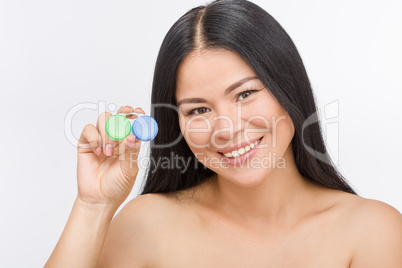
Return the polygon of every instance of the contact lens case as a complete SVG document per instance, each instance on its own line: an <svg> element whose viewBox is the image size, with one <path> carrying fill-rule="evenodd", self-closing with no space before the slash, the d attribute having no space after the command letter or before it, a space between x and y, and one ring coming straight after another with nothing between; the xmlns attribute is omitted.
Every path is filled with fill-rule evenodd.
<svg viewBox="0 0 402 268"><path fill-rule="evenodd" d="M121 113L111 116L107 121L105 127L106 134L112 139L117 141L124 140L131 132L139 141L149 141L155 138L158 132L158 125L154 118L150 116L142 114L136 113ZM139 116L134 119L130 119L125 116L133 114Z"/></svg>

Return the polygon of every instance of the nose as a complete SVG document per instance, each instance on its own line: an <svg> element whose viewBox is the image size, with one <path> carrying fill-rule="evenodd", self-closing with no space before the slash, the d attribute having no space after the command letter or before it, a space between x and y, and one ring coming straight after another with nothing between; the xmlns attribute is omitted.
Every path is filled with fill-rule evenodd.
<svg viewBox="0 0 402 268"><path fill-rule="evenodd" d="M231 106L220 107L219 111L217 111L216 115L213 119L212 125L213 124L211 140L217 145L226 146L228 141L242 140L241 134L243 130L244 126L243 118L242 120L241 108L237 106Z"/></svg>

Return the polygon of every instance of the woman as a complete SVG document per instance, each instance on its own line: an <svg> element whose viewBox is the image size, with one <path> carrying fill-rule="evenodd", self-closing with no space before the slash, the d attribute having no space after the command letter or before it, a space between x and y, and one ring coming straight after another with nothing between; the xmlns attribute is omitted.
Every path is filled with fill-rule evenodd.
<svg viewBox="0 0 402 268"><path fill-rule="evenodd" d="M155 69L152 97L153 115L159 124L159 134L151 144L150 165L142 196L132 200L113 218L115 212L130 193L138 172L137 157L141 143L131 135L120 143L109 139L104 130L105 122L112 114L104 113L98 119L97 126L87 125L82 132L78 147L78 194L65 229L45 267L402 267L402 216L396 209L382 202L359 197L338 172L327 155L320 128L315 116L317 110L307 75L300 57L291 39L277 22L261 8L248 1L228 1L222 0L192 9L179 19L168 32L161 47ZM123 106L117 113L136 112L143 113L142 109ZM174 159L166 165L160 160Z"/></svg>

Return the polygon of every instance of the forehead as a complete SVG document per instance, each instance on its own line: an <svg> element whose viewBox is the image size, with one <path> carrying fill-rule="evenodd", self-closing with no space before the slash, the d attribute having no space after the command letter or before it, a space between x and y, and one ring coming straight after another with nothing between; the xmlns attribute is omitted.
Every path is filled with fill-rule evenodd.
<svg viewBox="0 0 402 268"><path fill-rule="evenodd" d="M233 52L226 50L205 50L201 51L195 51L186 56L180 65L178 69L176 80L176 99L179 100L180 98L193 96L198 93L202 92L204 94L216 94L217 90L222 91L230 85L248 76L255 76L255 74L245 61L239 56Z"/></svg>

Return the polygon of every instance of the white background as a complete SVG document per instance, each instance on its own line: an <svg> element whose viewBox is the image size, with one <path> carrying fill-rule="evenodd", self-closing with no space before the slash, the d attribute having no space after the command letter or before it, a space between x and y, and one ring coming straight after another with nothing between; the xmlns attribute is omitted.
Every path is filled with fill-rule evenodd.
<svg viewBox="0 0 402 268"><path fill-rule="evenodd" d="M42 267L56 244L67 220L76 194L76 148L65 135L65 117L73 107L82 103L141 106L149 115L151 89L154 65L161 42L171 25L190 8L207 3L201 0L149 1L56 1L0 0L0 110L2 118L0 136L0 266L5 267ZM376 1L358 0L325 1L257 0L255 2L276 18L293 39L304 61L323 116L323 127L328 126L325 136L329 138L328 144L341 172L362 196L383 201L402 211L401 155L402 59L402 2L395 0ZM86 123L95 123L99 111L87 109L75 114L70 124L74 136L78 137ZM323 108L327 105L337 117L327 120ZM141 181L139 179L129 199L135 197Z"/></svg>

